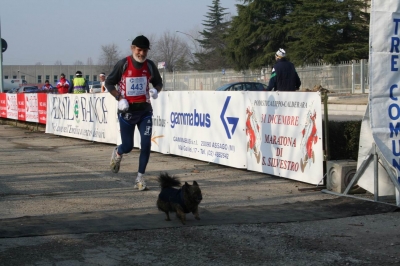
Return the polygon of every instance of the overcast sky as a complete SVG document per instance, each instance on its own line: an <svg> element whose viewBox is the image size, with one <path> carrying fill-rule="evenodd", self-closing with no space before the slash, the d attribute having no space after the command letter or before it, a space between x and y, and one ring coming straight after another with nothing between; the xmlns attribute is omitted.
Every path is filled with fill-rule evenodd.
<svg viewBox="0 0 400 266"><path fill-rule="evenodd" d="M3 65L33 65L39 62L46 65L52 65L59 60L64 65L72 64L78 60L86 64L88 58L92 59L96 65L100 59L102 45L116 44L123 55L128 54L130 43L127 39L131 39L141 34L158 38L166 31L173 33L179 31L192 34L202 29L202 22L208 18L204 17L212 4L212 0L0 0L1 37L7 41L8 46L7 51L3 53ZM227 8L226 12L237 16L235 4L241 4L239 0L220 0L221 6ZM191 37L178 33L182 39Z"/></svg>

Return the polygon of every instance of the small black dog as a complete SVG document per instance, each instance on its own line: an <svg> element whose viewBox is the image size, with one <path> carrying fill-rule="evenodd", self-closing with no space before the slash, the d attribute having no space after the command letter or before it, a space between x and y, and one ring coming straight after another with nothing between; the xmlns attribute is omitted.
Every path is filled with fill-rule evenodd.
<svg viewBox="0 0 400 266"><path fill-rule="evenodd" d="M178 178L172 177L167 173L161 173L158 179L161 187L161 191L158 197L157 204L158 209L166 213L166 221L170 221L169 212L176 212L177 217L181 220L182 224L186 224L186 217L185 213L192 212L195 217L195 219L200 220L198 209L198 205L199 205L202 199L202 194L199 186L195 180L191 186L186 182L182 187L178 189L173 187L180 187L181 183Z"/></svg>

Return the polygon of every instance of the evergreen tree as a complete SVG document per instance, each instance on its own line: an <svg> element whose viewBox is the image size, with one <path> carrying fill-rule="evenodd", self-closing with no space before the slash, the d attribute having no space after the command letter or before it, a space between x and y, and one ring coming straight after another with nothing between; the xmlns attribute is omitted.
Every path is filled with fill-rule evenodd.
<svg viewBox="0 0 400 266"><path fill-rule="evenodd" d="M366 5L365 0L301 0L302 4L296 6L295 11L288 16L288 24L286 25L290 39L288 43L288 50L293 62L298 65L302 65L312 63L330 63L334 64L345 61L356 59L368 58L369 20L369 14L364 12Z"/></svg>
<svg viewBox="0 0 400 266"><path fill-rule="evenodd" d="M287 15L291 13L297 4L298 0L243 0L244 5L237 5L238 15L233 18L228 34L226 38L227 42L227 49L226 53L228 57L233 63L236 70L241 70L250 68L253 69L260 68L267 65L272 65L274 62L274 54L280 48L284 48L287 41L287 31L285 26Z"/></svg>
<svg viewBox="0 0 400 266"><path fill-rule="evenodd" d="M202 25L205 27L203 31L199 32L202 38L197 40L204 52L200 53L195 53L196 61L193 65L195 69L200 70L212 70L230 67L227 63L224 53L226 48L225 36L229 27L229 22L223 20L228 13L223 12L228 8L223 8L220 4L220 0L212 0L212 6L208 6L210 11L204 16L208 19L204 20Z"/></svg>
<svg viewBox="0 0 400 266"><path fill-rule="evenodd" d="M337 63L354 59L368 58L369 18L369 14L365 12L367 5L365 0L242 0L243 5L237 5L238 15L234 17L226 37L227 47L225 53L234 65L235 69L241 70L250 68L254 69L275 63L274 54L280 48L287 50L289 59L297 65L302 65L312 63Z"/></svg>

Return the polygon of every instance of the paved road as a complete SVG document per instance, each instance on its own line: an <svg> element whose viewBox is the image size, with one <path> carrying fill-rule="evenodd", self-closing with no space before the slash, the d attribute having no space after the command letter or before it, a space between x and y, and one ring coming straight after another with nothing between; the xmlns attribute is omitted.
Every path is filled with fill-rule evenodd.
<svg viewBox="0 0 400 266"><path fill-rule="evenodd" d="M116 174L111 173L109 169L109 161L113 145L98 143L46 134L42 132L32 132L11 126L2 125L0 133L0 156L7 159L1 163L1 193L7 200L1 202L0 218L9 218L27 215L32 216L46 214L53 214L92 211L115 210L137 208L148 210L154 209L155 203L159 188L156 179L160 172L165 171L178 176L184 181L200 180L205 193L203 207L256 204L277 204L300 201L323 199L331 197L318 192L305 194L296 190L300 187L313 187L313 186L259 173L216 165L211 165L205 162L175 156L152 153L147 172L147 179L150 190L146 192L137 192L133 188L136 175L139 152L136 148L123 159L120 172ZM262 191L266 186L272 185L280 190ZM224 194L217 189L221 184L224 188Z"/></svg>
<svg viewBox="0 0 400 266"><path fill-rule="evenodd" d="M120 174L112 174L108 168L112 145L61 137L7 125L0 125L0 203L0 265L218 265L362 265L369 263L383 265L398 263L400 259L398 252L400 234L397 226L400 216L380 204L357 201L341 201L342 198L312 190L299 190L305 188L313 189L314 186L281 178L244 170L209 164L203 162L175 156L152 153L147 172L149 191L141 192L134 190L133 185L138 158L138 149L123 158ZM202 220L196 221L189 213L187 226L183 226L175 219L171 222L164 221L164 215L156 210L155 203L159 190L156 178L161 171L166 171L190 183L195 180L201 185L204 199L199 210Z"/></svg>

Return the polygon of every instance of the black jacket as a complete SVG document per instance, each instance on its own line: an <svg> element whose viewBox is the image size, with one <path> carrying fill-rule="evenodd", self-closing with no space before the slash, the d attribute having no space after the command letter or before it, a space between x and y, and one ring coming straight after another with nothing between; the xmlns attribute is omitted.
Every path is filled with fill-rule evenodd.
<svg viewBox="0 0 400 266"><path fill-rule="evenodd" d="M273 68L267 90L268 91L276 90L277 91L294 91L299 89L302 84L293 64L284 58L281 59L278 59Z"/></svg>
<svg viewBox="0 0 400 266"><path fill-rule="evenodd" d="M126 57L118 61L114 67L114 68L105 81L105 86L109 92L113 90L115 90L115 85L117 85L121 80L122 75L124 72L127 66L127 59ZM154 87L158 85L158 86L163 87L162 80L162 79L156 65L155 64L152 60L147 59L147 62L149 66L152 78L150 81ZM139 69L142 67L143 63L138 63L140 62L135 61L132 55L130 55L131 57L132 62L135 68Z"/></svg>

